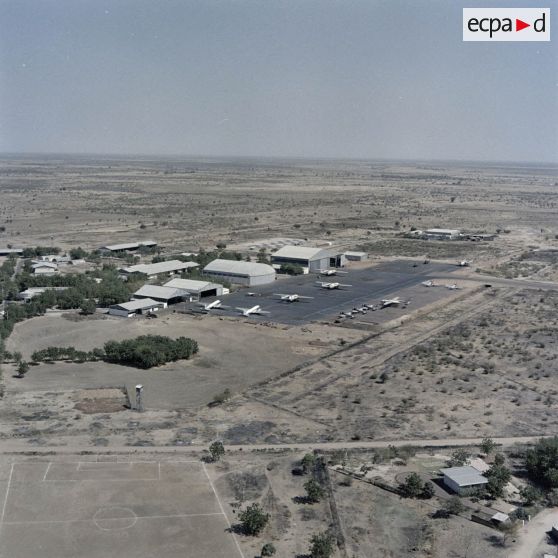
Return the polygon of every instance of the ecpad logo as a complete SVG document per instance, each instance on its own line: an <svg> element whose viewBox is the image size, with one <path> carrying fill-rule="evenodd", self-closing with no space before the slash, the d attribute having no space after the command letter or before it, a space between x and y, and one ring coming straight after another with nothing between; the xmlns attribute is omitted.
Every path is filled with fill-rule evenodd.
<svg viewBox="0 0 558 558"><path fill-rule="evenodd" d="M463 41L550 41L550 8L463 8Z"/></svg>

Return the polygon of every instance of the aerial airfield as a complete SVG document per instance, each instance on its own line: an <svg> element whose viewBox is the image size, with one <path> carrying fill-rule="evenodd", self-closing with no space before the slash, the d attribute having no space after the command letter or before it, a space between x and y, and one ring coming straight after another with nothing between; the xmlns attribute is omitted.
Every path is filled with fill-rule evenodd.
<svg viewBox="0 0 558 558"><path fill-rule="evenodd" d="M0 254L2 297L2 398L0 402L0 556L28 558L160 556L227 557L276 556L313 556L318 546L330 548L330 556L497 557L540 557L553 551L552 525L558 525L552 481L541 481L526 464L527 456L547 451L557 430L558 237L554 167L353 161L302 161L57 158L11 157L0 160Z"/></svg>

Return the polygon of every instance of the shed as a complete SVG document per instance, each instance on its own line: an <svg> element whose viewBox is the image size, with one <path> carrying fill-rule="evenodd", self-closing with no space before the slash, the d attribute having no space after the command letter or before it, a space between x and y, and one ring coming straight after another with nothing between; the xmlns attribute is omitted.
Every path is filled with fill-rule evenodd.
<svg viewBox="0 0 558 558"><path fill-rule="evenodd" d="M123 268L121 271L128 275L135 273L141 273L151 277L162 274L166 274L170 275L184 271L192 268L199 267L199 264L195 262L183 262L179 260L171 260L149 264L138 264Z"/></svg>
<svg viewBox="0 0 558 558"><path fill-rule="evenodd" d="M112 315L126 317L131 317L137 314L142 314L150 312L154 312L164 307L163 303L147 298L148 299L134 300L127 302L113 305L109 307L109 314Z"/></svg>
<svg viewBox="0 0 558 558"><path fill-rule="evenodd" d="M181 289L165 286L150 285L146 284L134 293L132 298L135 300L142 299L150 299L162 303L165 307L170 304L181 302L188 296L187 292Z"/></svg>
<svg viewBox="0 0 558 558"><path fill-rule="evenodd" d="M355 251L347 251L344 253L346 260L351 261L363 261L368 260L368 254L367 252Z"/></svg>
<svg viewBox="0 0 558 558"><path fill-rule="evenodd" d="M461 466L442 469L444 484L453 491L461 495L465 495L478 488L482 488L488 483L488 479L472 466Z"/></svg>

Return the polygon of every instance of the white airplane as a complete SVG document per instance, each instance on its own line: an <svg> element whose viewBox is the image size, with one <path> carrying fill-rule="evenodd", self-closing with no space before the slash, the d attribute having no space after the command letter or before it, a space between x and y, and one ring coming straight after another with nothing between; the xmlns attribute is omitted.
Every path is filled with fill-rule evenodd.
<svg viewBox="0 0 558 558"><path fill-rule="evenodd" d="M340 312L339 317L340 318L345 318L354 319L353 313L351 312Z"/></svg>
<svg viewBox="0 0 558 558"><path fill-rule="evenodd" d="M314 297L298 295L299 294L289 294L275 293L274 296L276 296L280 297L280 301L289 302L287 303L302 301L307 300L315 298Z"/></svg>
<svg viewBox="0 0 558 558"><path fill-rule="evenodd" d="M323 282L317 281L316 284L322 288L327 289L335 289L351 287L352 285L347 284L343 284L336 282Z"/></svg>
<svg viewBox="0 0 558 558"><path fill-rule="evenodd" d="M328 276L339 275L344 275L348 274L348 272L339 270L337 269L325 269L323 270L317 270L320 275Z"/></svg>
<svg viewBox="0 0 558 558"><path fill-rule="evenodd" d="M427 280L421 283L423 286L430 287L435 287L439 285L435 284L432 280Z"/></svg>
<svg viewBox="0 0 558 558"><path fill-rule="evenodd" d="M392 299L384 299L381 301L382 305L381 307L384 308L391 306L396 306L400 304L404 304L405 302L399 299L401 298L397 297L396 297Z"/></svg>
<svg viewBox="0 0 558 558"><path fill-rule="evenodd" d="M202 307L205 311L221 309L228 309L229 307L222 304L221 300L216 300L209 303L198 303L198 306Z"/></svg>
<svg viewBox="0 0 558 558"><path fill-rule="evenodd" d="M447 288L451 290L456 290L462 288L455 284L447 284L446 287Z"/></svg>
<svg viewBox="0 0 558 558"><path fill-rule="evenodd" d="M240 311L242 315L247 317L253 314L259 315L270 314L270 312L268 311L264 311L261 307L260 305L256 305L250 308L245 308L237 307L236 310Z"/></svg>
<svg viewBox="0 0 558 558"><path fill-rule="evenodd" d="M470 265L471 261L465 260L461 260L456 264L460 267L468 267Z"/></svg>

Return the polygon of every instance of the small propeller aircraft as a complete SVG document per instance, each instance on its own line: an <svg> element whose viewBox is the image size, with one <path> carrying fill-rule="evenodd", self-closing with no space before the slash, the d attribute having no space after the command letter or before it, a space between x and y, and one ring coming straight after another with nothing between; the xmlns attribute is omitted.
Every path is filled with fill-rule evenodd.
<svg viewBox="0 0 558 558"><path fill-rule="evenodd" d="M280 297L280 301L289 303L303 301L312 299L315 297L305 296L299 295L295 293L290 294L276 293L275 292L274 296Z"/></svg>
<svg viewBox="0 0 558 558"><path fill-rule="evenodd" d="M446 287L447 288L451 290L456 290L462 288L455 284L447 284Z"/></svg>
<svg viewBox="0 0 558 558"><path fill-rule="evenodd" d="M268 311L263 310L260 305L256 305L250 308L245 308L237 307L236 310L238 310L242 315L247 317L253 314L257 315L261 315L270 314L270 312Z"/></svg>
<svg viewBox="0 0 558 558"><path fill-rule="evenodd" d="M468 267L470 265L471 261L465 260L461 260L456 264L460 267Z"/></svg>
<svg viewBox="0 0 558 558"><path fill-rule="evenodd" d="M427 281L423 281L421 284L426 287L434 287L439 286L433 282L435 281L429 280L425 280Z"/></svg>
<svg viewBox="0 0 558 558"><path fill-rule="evenodd" d="M320 287L326 289L335 289L352 287L352 285L347 284L343 284L336 282L325 282L317 281L316 284Z"/></svg>
<svg viewBox="0 0 558 558"><path fill-rule="evenodd" d="M320 275L328 276L339 275L344 275L348 274L348 272L339 270L334 268L329 268L331 269L317 270Z"/></svg>
<svg viewBox="0 0 558 558"><path fill-rule="evenodd" d="M230 308L227 306L223 305L221 301L220 300L216 300L209 303L201 303L201 302L197 304L198 306L204 308L202 309L206 311L213 310L224 310Z"/></svg>
<svg viewBox="0 0 558 558"><path fill-rule="evenodd" d="M402 301L399 297L395 297L392 299L384 299L381 301L382 305L381 308L384 308L392 306L396 306L402 304L408 304L409 301Z"/></svg>

